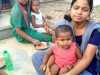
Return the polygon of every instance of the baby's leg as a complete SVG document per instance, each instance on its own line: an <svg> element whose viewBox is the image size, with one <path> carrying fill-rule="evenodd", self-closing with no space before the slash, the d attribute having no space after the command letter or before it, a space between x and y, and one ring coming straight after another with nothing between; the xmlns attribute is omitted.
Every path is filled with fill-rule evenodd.
<svg viewBox="0 0 100 75"><path fill-rule="evenodd" d="M59 69L60 69L58 65L54 64L51 66L51 75L57 75L59 73Z"/></svg>

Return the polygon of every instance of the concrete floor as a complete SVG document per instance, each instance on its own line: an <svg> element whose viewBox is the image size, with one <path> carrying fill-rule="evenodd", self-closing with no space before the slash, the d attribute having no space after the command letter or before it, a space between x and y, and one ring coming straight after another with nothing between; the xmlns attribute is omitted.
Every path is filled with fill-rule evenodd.
<svg viewBox="0 0 100 75"><path fill-rule="evenodd" d="M0 30L5 29L5 26L7 29L10 25L11 28L10 23L10 15L9 14L11 13L4 13L6 14L1 14L0 17ZM6 21L6 22L5 23L5 21Z"/></svg>
<svg viewBox="0 0 100 75"><path fill-rule="evenodd" d="M1 53L5 50L6 50L11 54L11 58L13 62L14 67L14 71L9 72L7 71L9 74L10 75L36 75L35 72L34 68L32 64L32 60L31 62L32 58L32 54L36 52L36 51L33 45L31 44L24 44L17 42L15 38L13 38L13 37L8 39L2 40L0 42L0 53Z"/></svg>

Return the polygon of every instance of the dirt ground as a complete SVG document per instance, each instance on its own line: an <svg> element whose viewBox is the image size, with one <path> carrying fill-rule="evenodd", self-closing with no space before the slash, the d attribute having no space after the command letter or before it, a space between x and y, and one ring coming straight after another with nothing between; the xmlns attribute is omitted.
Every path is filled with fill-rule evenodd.
<svg viewBox="0 0 100 75"><path fill-rule="evenodd" d="M67 13L70 6L70 2L72 1L69 0L57 0L53 1L44 3L41 3L41 7L40 8L42 12L45 16L49 16L49 17L48 21L50 25L53 25L54 22L59 19L63 18L64 14L66 14ZM100 6L95 6L97 7L94 7L91 17L93 17L90 19L97 19L95 20L100 21L100 13L99 15L100 11Z"/></svg>
<svg viewBox="0 0 100 75"><path fill-rule="evenodd" d="M33 65L32 64L32 54L36 52L36 51L33 45L31 44L25 44L17 42L15 38L13 37L8 39L2 40L0 40L0 51L4 50L8 50L10 52L14 63L13 62L15 69L15 71L11 73L8 74L10 75L36 75L36 73ZM42 12L45 16L48 16L48 22L51 23L49 24L53 26L53 23L57 20L63 18L64 14L67 13L68 7L69 9L70 1L71 0L54 0L56 1L52 1L44 3L45 2L41 3L41 7L40 8ZM98 21L100 21L100 6L96 6L98 7L94 8L94 10L92 14L92 17Z"/></svg>

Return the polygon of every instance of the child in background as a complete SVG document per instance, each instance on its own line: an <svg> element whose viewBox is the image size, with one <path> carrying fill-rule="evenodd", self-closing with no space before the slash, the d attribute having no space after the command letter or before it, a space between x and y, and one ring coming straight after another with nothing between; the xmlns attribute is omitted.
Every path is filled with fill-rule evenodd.
<svg viewBox="0 0 100 75"><path fill-rule="evenodd" d="M78 60L79 59L81 58L81 54L79 49L76 44L74 39L73 34L71 27L70 27L66 25L62 25L58 26L55 30L55 41L49 49L46 55L44 56L42 64L40 66L40 71L41 69L44 73L45 71L45 75L58 75L58 74L60 75L67 72L75 65Z"/></svg>
<svg viewBox="0 0 100 75"><path fill-rule="evenodd" d="M39 8L40 8L40 4L39 0L32 0L31 10L32 22L32 26L31 24L32 28L34 28L37 32L44 33L48 32L49 27L48 26L45 19L42 14Z"/></svg>

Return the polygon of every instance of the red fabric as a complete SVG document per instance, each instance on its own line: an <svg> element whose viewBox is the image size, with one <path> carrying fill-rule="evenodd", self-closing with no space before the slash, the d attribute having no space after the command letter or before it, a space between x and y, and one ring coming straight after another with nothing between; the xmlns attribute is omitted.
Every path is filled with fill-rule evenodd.
<svg viewBox="0 0 100 75"><path fill-rule="evenodd" d="M27 25L29 25L28 22L29 18L28 20L28 13L25 9L23 4L21 3L19 3L19 7L24 16L25 21Z"/></svg>
<svg viewBox="0 0 100 75"><path fill-rule="evenodd" d="M71 47L68 49L64 50L61 48L56 45L58 44L54 44L52 48L55 58L55 63L61 68L65 66L70 65L75 63L77 59L76 56L76 44L74 43L72 43Z"/></svg>

